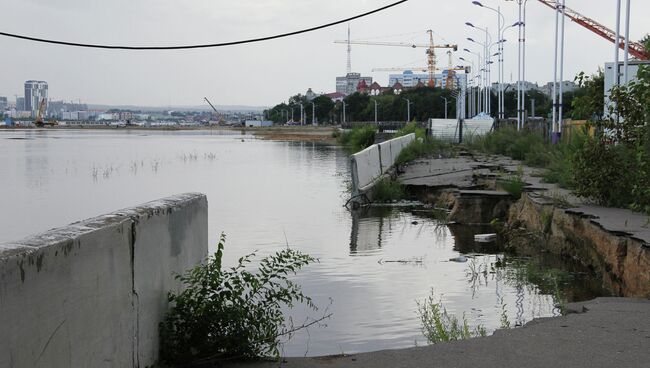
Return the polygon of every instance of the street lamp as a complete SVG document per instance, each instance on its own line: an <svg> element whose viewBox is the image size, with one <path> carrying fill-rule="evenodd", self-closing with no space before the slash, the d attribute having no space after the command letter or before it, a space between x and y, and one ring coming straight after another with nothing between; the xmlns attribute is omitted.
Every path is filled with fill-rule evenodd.
<svg viewBox="0 0 650 368"><path fill-rule="evenodd" d="M342 100L343 108L343 124L347 123L346 122L346 104L344 100Z"/></svg>
<svg viewBox="0 0 650 368"><path fill-rule="evenodd" d="M488 66L487 60L489 60L488 55L491 42L491 37L489 34L488 28L484 28L476 26L469 22L464 23L468 26L485 32L485 43L483 43L476 41L471 38L466 38L470 41L482 45L484 48L485 61L485 65ZM485 85L486 85L484 97L484 103L485 107L484 111L488 114L490 114L490 103L491 91L490 68L486 66L485 79Z"/></svg>
<svg viewBox="0 0 650 368"><path fill-rule="evenodd" d="M476 53L466 48L463 51L474 55L477 56L477 61L478 67L476 71L476 74L475 79L478 79L477 85L475 102L476 104L476 110L474 115L476 115L480 110L481 112L481 102L482 102L480 97L482 84L482 79L480 73L483 69L481 69L481 61L482 57L481 53Z"/></svg>
<svg viewBox="0 0 650 368"><path fill-rule="evenodd" d="M409 123L411 119L410 118L410 107L412 103L409 99L405 98L404 99L406 102L407 100L407 123Z"/></svg>
<svg viewBox="0 0 650 368"><path fill-rule="evenodd" d="M374 117L375 125L377 125L378 121L377 116L378 116L377 112L378 112L377 106L378 108L378 103L375 98L373 101L374 103Z"/></svg>
<svg viewBox="0 0 650 368"><path fill-rule="evenodd" d="M312 100L311 102L312 106L312 125L318 125L316 124L315 115L315 104Z"/></svg>
<svg viewBox="0 0 650 368"><path fill-rule="evenodd" d="M473 107L474 109L473 92L473 82L474 78L473 78L469 81L470 83L469 96L469 101L468 105L469 109L468 114L472 117L474 116ZM460 57L458 59L469 63L472 65L472 72L475 72L475 65L473 61L465 59L466 58Z"/></svg>

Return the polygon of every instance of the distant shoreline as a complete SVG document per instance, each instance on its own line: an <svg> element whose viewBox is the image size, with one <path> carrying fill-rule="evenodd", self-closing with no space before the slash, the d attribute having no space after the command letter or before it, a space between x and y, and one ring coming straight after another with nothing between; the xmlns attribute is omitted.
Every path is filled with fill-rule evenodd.
<svg viewBox="0 0 650 368"><path fill-rule="evenodd" d="M134 126L120 127L101 125L87 126L60 126L39 128L31 127L10 127L4 126L0 127L0 132L5 131L9 131L64 130L117 130L146 131L239 131L246 134L252 134L262 139L271 140L308 141L328 143L335 143L336 139L332 137L333 132L337 130L338 126L286 126L258 127L204 126L170 126L148 127Z"/></svg>

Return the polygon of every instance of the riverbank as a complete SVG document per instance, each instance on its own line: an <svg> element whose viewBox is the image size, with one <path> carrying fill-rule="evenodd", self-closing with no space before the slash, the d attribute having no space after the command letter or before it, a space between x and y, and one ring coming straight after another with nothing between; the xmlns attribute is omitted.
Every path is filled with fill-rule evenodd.
<svg viewBox="0 0 650 368"><path fill-rule="evenodd" d="M539 170L524 166L521 162L500 156L478 155L465 155L460 157L418 159L404 166L397 180L411 192L424 201L451 210L449 221L463 224L488 223L497 218L503 222L506 230L513 239L510 245L514 251L520 245L537 247L544 251L576 259L602 277L605 287L617 296L650 297L650 217L629 210L602 207L594 205L555 184L543 183ZM521 184L520 199L503 191L503 181L515 177Z"/></svg>
<svg viewBox="0 0 650 368"><path fill-rule="evenodd" d="M275 367L298 368L317 368L321 367L336 368L396 368L443 367L447 368L510 367L546 368L551 367L595 368L600 367L639 368L647 366L650 356L650 300L619 298L599 298L592 301L567 305L568 314L562 317L537 319L520 328L497 331L494 335L482 338L397 350L387 350L368 353L312 358L287 358L279 362L247 362L227 363L218 366L229 368L268 368Z"/></svg>

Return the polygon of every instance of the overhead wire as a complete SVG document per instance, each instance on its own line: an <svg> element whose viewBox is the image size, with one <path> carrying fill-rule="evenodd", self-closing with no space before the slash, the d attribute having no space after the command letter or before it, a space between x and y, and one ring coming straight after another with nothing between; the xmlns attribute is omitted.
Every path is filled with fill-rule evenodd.
<svg viewBox="0 0 650 368"><path fill-rule="evenodd" d="M49 39L33 37L5 32L0 32L0 36L2 36L24 40L43 43L68 46L87 48L119 50L179 50L194 49L211 48L229 46L260 42L287 37L310 32L330 27L368 16L391 8L408 1L409 0L401 0L390 4L361 14L337 21L313 27L291 32L276 35L235 41L207 44L186 45L164 46L134 46L116 45L94 44L73 42Z"/></svg>

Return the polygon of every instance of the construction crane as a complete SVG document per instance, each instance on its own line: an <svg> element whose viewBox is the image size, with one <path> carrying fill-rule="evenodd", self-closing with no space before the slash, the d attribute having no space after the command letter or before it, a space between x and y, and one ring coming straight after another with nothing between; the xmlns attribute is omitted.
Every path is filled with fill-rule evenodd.
<svg viewBox="0 0 650 368"><path fill-rule="evenodd" d="M214 111L218 118L220 123L224 121L222 115L208 99L207 97L204 97L204 99L210 106Z"/></svg>
<svg viewBox="0 0 650 368"><path fill-rule="evenodd" d="M47 125L52 126L59 124L54 120L51 120L47 122L44 121L46 103L46 99L42 99L39 104L39 108L38 109L36 118L34 122L35 126L39 127L43 127Z"/></svg>
<svg viewBox="0 0 650 368"><path fill-rule="evenodd" d="M564 11L566 16L573 21L613 43L616 43L616 32L610 29L602 24L565 6ZM641 43L637 42L629 42L629 51L632 56L640 60L646 60L650 59L650 56ZM537 0L541 3L555 10L556 10L556 0ZM620 42L619 46L621 49L625 49L625 38L619 35Z"/></svg>
<svg viewBox="0 0 650 368"><path fill-rule="evenodd" d="M436 69L436 59L435 50L436 48L447 49L452 49L457 52L458 46L456 45L448 44L438 45L434 44L433 35L433 31L428 29L429 39L429 44L421 44L397 42L385 42L377 41L373 42L365 41L360 41L340 40L334 41L335 43L348 44L383 46L405 47L414 48L426 48L427 60L427 70L429 74L429 86L434 87L434 76Z"/></svg>

